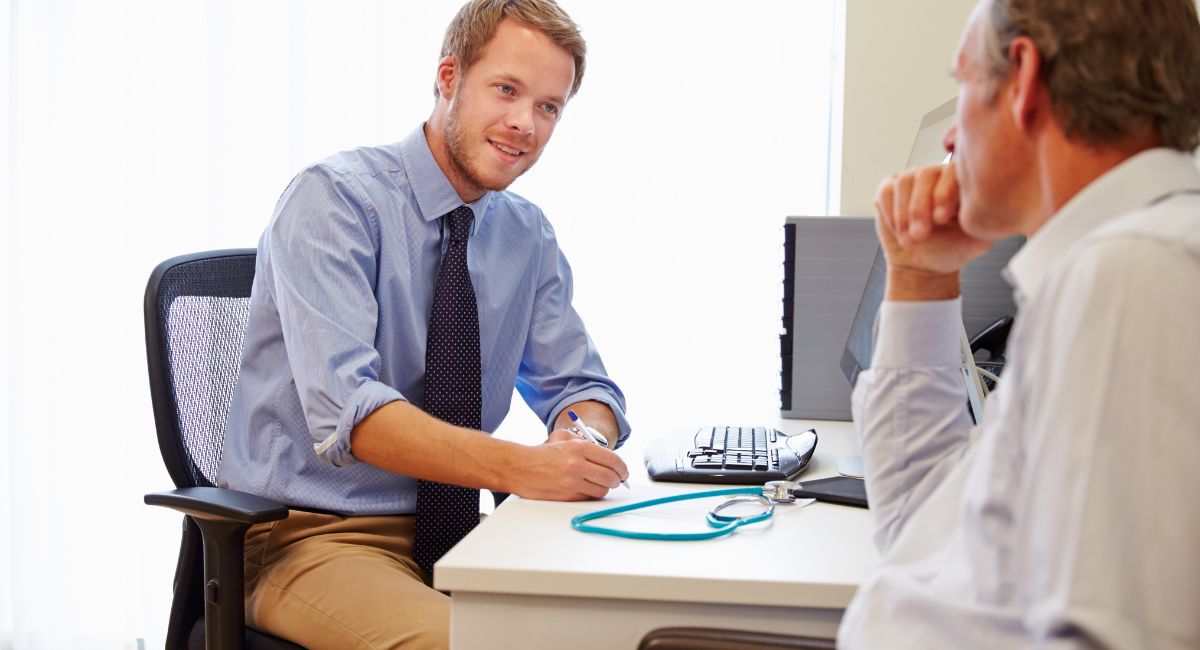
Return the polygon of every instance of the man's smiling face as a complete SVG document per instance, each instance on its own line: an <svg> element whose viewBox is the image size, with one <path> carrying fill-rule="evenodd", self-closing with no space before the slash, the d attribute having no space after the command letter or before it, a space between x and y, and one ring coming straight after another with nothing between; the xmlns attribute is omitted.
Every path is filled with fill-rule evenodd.
<svg viewBox="0 0 1200 650"><path fill-rule="evenodd" d="M486 190L503 190L535 163L553 132L572 86L575 71L573 56L540 31L528 25L506 18L482 51L481 57L464 72L455 67L454 83L445 118L445 141L451 169L446 172L463 198L482 195Z"/></svg>

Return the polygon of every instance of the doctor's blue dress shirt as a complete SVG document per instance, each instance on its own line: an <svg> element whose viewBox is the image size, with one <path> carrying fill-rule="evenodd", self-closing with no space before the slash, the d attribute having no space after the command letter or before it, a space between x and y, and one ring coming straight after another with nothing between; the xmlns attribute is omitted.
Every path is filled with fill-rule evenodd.
<svg viewBox="0 0 1200 650"><path fill-rule="evenodd" d="M276 499L288 505L358 515L414 513L416 480L357 461L350 446L351 429L377 408L399 399L423 405L427 327L440 260L449 239L441 217L464 203L433 158L421 126L400 143L339 153L302 171L285 190L260 241L242 362L226 431L218 485ZM479 309L483 430L495 431L509 410L514 384L528 405L549 426L566 406L584 399L609 404L618 421L620 443L629 436L623 393L609 377L578 313L572 307L572 275L552 228L539 208L511 192L489 192L470 205L475 215L468 244L468 265Z"/></svg>

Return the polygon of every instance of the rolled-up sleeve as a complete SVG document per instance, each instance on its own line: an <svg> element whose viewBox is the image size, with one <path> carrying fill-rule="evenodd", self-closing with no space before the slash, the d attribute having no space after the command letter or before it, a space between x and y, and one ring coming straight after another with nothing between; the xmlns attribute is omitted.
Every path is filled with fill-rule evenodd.
<svg viewBox="0 0 1200 650"><path fill-rule="evenodd" d="M380 356L374 344L379 312L375 294L379 232L376 214L351 176L343 176L319 164L302 172L282 195L265 239L273 291L292 373L316 453L330 464L344 466L358 462L350 448L350 432L365 417L388 402L406 399L398 391L380 381Z"/></svg>
<svg viewBox="0 0 1200 650"><path fill-rule="evenodd" d="M592 399L604 403L613 411L619 430L617 446L624 443L632 430L625 413L625 399L621 390L608 375L595 345L588 334L581 318L572 305L573 288L571 269L557 242L553 229L543 217L542 222L543 239L538 280L530 329L517 378L517 390L529 406L550 429L560 413L571 404Z"/></svg>

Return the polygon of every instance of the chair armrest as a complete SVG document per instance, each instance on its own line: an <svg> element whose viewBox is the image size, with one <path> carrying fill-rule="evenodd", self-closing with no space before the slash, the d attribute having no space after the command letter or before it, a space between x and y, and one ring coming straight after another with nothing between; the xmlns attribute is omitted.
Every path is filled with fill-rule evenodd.
<svg viewBox="0 0 1200 650"><path fill-rule="evenodd" d="M224 521L232 523L253 524L279 520L288 517L287 507L273 500L242 492L212 487L187 487L164 492L146 494L143 501L149 505L169 507L197 519L209 521Z"/></svg>
<svg viewBox="0 0 1200 650"><path fill-rule="evenodd" d="M203 548L203 580L204 636L207 647L225 650L242 650L244 643L244 593L243 554L245 533L251 525L285 519L289 512L286 506L269 499L242 492L211 487L190 487L144 495L144 502L149 505L165 506L186 514L189 522L199 529ZM182 552L186 553L187 533ZM181 557L181 562L187 562L187 558Z"/></svg>

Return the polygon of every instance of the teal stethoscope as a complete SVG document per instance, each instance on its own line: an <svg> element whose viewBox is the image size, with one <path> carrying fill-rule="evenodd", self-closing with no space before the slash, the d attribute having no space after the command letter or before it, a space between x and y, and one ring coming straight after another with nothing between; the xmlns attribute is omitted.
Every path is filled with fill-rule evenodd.
<svg viewBox="0 0 1200 650"><path fill-rule="evenodd" d="M728 535L740 527L766 521L772 517L776 503L792 503L798 498L794 492L801 489L800 483L791 481L771 481L760 487L746 487L722 489L663 497L609 508L576 516L571 521L572 528L584 532L633 539L669 541L691 541L713 539ZM719 496L736 496L708 510L706 521L712 530L692 533L663 533L625 530L594 525L588 522L618 514L670 503ZM742 516L722 513L727 509L746 503L753 503L762 506L762 511Z"/></svg>

